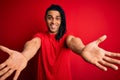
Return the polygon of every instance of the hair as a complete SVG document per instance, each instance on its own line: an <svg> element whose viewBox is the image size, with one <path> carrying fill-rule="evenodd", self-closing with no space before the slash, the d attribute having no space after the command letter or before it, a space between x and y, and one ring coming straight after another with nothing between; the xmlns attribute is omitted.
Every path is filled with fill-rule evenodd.
<svg viewBox="0 0 120 80"><path fill-rule="evenodd" d="M61 16L61 22L58 32L55 37L56 40L60 40L62 37L66 32L66 20L64 10L58 5L52 4L51 6L47 8L45 15L45 19L48 13L48 11L53 10L55 10L59 12Z"/></svg>

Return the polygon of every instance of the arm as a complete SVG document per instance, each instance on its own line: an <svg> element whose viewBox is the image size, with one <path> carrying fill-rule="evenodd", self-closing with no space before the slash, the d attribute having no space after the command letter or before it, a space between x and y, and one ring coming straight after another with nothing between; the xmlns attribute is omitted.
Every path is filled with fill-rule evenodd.
<svg viewBox="0 0 120 80"><path fill-rule="evenodd" d="M22 53L26 58L28 61L36 54L41 45L41 39L37 37L38 38L34 38L31 40L26 42L25 46L24 47L24 51L23 49Z"/></svg>
<svg viewBox="0 0 120 80"><path fill-rule="evenodd" d="M106 36L103 36L98 39L94 41L89 43L90 44L84 45L83 42L79 38L72 36L69 35L66 40L67 46L73 51L79 55L86 61L92 64L93 64L99 68L105 71L107 71L107 67L110 67L116 70L119 68L114 64L120 64L120 60L112 58L115 57L120 57L120 54L119 53L115 53L107 51L99 47L98 48L98 44L105 40L106 38Z"/></svg>
<svg viewBox="0 0 120 80"><path fill-rule="evenodd" d="M41 45L41 41L40 38L33 38L32 40L28 41L25 43L24 50L21 52L15 51L17 50L12 50L6 47L2 46L0 46L0 50L1 50L9 54L9 58L4 62L1 64L0 65L0 77L1 75L0 80L4 80L8 77L15 71L16 71L15 75L13 79L13 80L17 80L17 79L19 76L22 70L26 67L28 62L37 52Z"/></svg>
<svg viewBox="0 0 120 80"><path fill-rule="evenodd" d="M69 35L68 37L67 35L66 41L67 45L71 50L79 55L80 55L85 46L81 40L80 38L72 36L73 35Z"/></svg>

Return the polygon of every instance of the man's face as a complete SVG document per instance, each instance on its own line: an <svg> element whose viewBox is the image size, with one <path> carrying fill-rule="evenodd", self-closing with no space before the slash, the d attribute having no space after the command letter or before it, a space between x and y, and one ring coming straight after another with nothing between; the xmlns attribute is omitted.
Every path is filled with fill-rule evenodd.
<svg viewBox="0 0 120 80"><path fill-rule="evenodd" d="M52 10L48 11L48 12L46 16L46 22L50 33L57 34L60 26L61 24L61 16L59 12L55 10Z"/></svg>

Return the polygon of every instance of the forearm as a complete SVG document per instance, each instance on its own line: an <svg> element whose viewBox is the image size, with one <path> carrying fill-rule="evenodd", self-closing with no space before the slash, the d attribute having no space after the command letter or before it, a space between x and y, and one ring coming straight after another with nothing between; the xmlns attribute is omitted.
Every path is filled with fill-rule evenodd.
<svg viewBox="0 0 120 80"><path fill-rule="evenodd" d="M26 58L28 61L33 57L34 57L34 56L37 52L41 45L41 41L40 38L35 38L31 40L26 42L23 50L22 53Z"/></svg>

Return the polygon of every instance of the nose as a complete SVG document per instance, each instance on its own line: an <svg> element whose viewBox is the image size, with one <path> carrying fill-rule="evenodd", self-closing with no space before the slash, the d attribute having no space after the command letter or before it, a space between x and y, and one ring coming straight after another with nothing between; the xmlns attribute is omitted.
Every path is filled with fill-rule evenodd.
<svg viewBox="0 0 120 80"><path fill-rule="evenodd" d="M52 19L52 23L55 24L55 19Z"/></svg>

